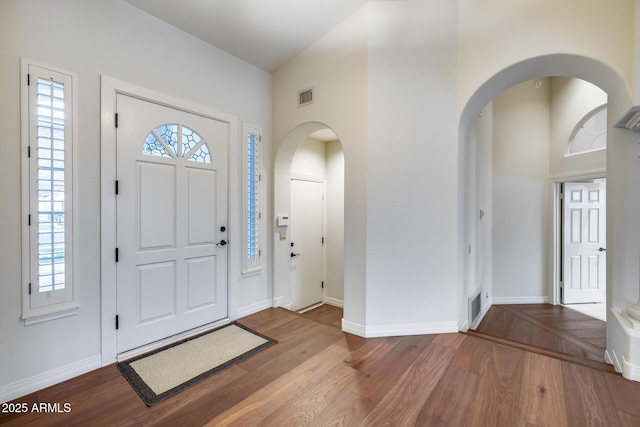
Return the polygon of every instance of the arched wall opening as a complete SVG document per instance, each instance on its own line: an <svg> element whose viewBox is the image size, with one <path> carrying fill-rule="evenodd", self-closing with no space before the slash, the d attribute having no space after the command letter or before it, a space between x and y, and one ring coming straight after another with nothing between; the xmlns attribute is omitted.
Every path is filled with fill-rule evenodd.
<svg viewBox="0 0 640 427"><path fill-rule="evenodd" d="M489 308L492 300L484 295L491 295L491 283L478 283L474 270L481 256L490 256L478 250L469 253L470 244L475 242L479 222L477 194L473 187L475 168L473 163L476 121L483 108L504 91L526 81L543 77L560 76L582 79L599 87L608 94L607 175L607 192L610 196L607 201L608 216L607 225L608 232L607 239L607 349L626 347L620 334L610 334L611 308L624 309L637 301L638 287L637 281L639 251L624 234L624 227L638 228L628 217L629 205L624 195L629 187L628 181L630 172L627 159L630 143L637 144L636 137L630 132L612 127L631 107L630 91L624 80L607 65L589 58L575 55L555 54L531 58L512 65L498 72L478 88L466 103L461 115L459 125L459 186L458 191L460 207L458 220L459 232L459 257L461 298L459 308L461 316L471 322L468 307L468 297L481 292L484 312ZM615 255L631 251L634 255L628 258ZM636 278L635 283L625 283L624 277ZM550 280L546 289L549 296L553 291Z"/></svg>
<svg viewBox="0 0 640 427"><path fill-rule="evenodd" d="M291 246L292 236L290 226L282 226L278 224L278 217L290 216L292 207L292 180L322 182L325 188L324 213L325 241L323 247L323 268L324 286L322 294L322 302L344 307L344 163L344 152L340 138L329 125L319 122L307 122L296 127L284 138L275 157L274 168L274 216L276 220L274 226L274 256L273 305L293 309L299 309L293 300L295 292L292 286L299 286L292 277L293 262L300 262L290 256L294 252ZM326 162L324 166L320 164L319 168L326 167L326 173L308 168L309 164L296 157L296 153L300 154L301 148L326 144ZM316 136L323 131L330 131L337 136L333 141L318 140ZM296 219L291 217L289 223L294 223Z"/></svg>

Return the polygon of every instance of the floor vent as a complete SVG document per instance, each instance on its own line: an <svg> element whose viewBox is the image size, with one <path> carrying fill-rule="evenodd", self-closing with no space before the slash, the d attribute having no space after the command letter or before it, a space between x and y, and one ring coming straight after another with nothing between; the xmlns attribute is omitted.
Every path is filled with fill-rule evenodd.
<svg viewBox="0 0 640 427"><path fill-rule="evenodd" d="M313 88L309 88L311 89L306 89L299 92L298 105L298 107L305 106L313 103L314 99Z"/></svg>
<svg viewBox="0 0 640 427"><path fill-rule="evenodd" d="M482 294L480 290L473 295L469 299L469 319L470 327L474 330L477 325L481 312L482 300L481 296Z"/></svg>

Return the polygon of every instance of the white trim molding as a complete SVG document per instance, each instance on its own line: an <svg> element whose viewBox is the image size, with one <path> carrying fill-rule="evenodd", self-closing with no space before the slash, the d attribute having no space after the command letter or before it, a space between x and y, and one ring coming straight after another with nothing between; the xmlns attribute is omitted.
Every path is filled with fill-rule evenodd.
<svg viewBox="0 0 640 427"><path fill-rule="evenodd" d="M341 308L344 308L344 301L330 297L325 296L324 301L326 304Z"/></svg>
<svg viewBox="0 0 640 427"><path fill-rule="evenodd" d="M272 299L267 299L247 306L238 308L236 315L238 319L239 319L264 310L273 307Z"/></svg>
<svg viewBox="0 0 640 427"><path fill-rule="evenodd" d="M623 377L630 380L636 381L640 381L640 366L632 364L628 361L622 356L623 361L622 366L621 372Z"/></svg>
<svg viewBox="0 0 640 427"><path fill-rule="evenodd" d="M40 374L0 387L0 402L6 402L59 383L94 370L101 367L101 355L98 354Z"/></svg>
<svg viewBox="0 0 640 427"><path fill-rule="evenodd" d="M423 323L388 325L376 325L368 326L359 324L342 319L342 331L367 338L382 337L419 335L450 333L455 333L459 332L459 328L458 321L443 322Z"/></svg>
<svg viewBox="0 0 640 427"><path fill-rule="evenodd" d="M492 299L492 303L496 305L517 304L538 304L549 303L549 296L535 296L513 297L495 297L495 295Z"/></svg>

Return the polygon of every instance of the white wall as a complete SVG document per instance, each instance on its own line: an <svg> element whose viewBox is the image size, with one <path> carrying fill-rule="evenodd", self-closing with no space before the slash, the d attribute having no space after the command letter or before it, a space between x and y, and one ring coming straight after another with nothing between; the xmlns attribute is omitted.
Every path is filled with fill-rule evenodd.
<svg viewBox="0 0 640 427"><path fill-rule="evenodd" d="M455 2L437 0L370 3L368 29L369 35L368 58L367 222L367 329L374 335L380 333L395 334L457 329L459 293L457 287L459 280L457 264L458 200L456 190L458 186L457 165L456 63L457 7Z"/></svg>
<svg viewBox="0 0 640 427"><path fill-rule="evenodd" d="M5 135L1 142L3 155L0 159L0 195L3 207L0 211L0 239L3 243L0 253L0 400L4 400L8 393L28 392L30 381L42 373L40 386L45 385L49 378L59 374L63 377L76 368L94 367L101 362L100 239L100 78L103 74L236 116L239 128L244 121L263 128L264 170L271 170L271 75L190 36L119 0L28 0L5 0L0 3L0 111L0 121ZM79 177L79 240L77 285L80 297L80 308L77 315L26 327L20 319L21 296L20 235L22 217L20 199L20 60L21 56L78 74L78 163L75 170ZM229 278L230 293L235 292L235 307L230 307L231 316L270 304L270 259L265 260L262 275L241 279L241 244L230 248ZM230 165L230 241L241 242L242 173L239 141L232 141ZM270 236L266 232L262 239L270 245Z"/></svg>
<svg viewBox="0 0 640 427"><path fill-rule="evenodd" d="M551 117L550 138L551 145L550 150L550 175L555 179L572 178L578 176L602 176L606 169L606 150L567 156L569 141L575 127L585 116L596 108L607 103L607 94L595 85L580 79L563 77L552 77L550 81L551 98L550 113Z"/></svg>
<svg viewBox="0 0 640 427"><path fill-rule="evenodd" d="M344 218L345 214L344 185L344 155L340 141L331 141L326 143L327 153L327 181L326 185L327 191L327 222L326 257L326 268L325 297L328 302L335 305L344 305Z"/></svg>
<svg viewBox="0 0 640 427"><path fill-rule="evenodd" d="M325 142L307 136L296 151L291 164L291 175L301 175L318 178L325 181L327 174L327 150Z"/></svg>
<svg viewBox="0 0 640 427"><path fill-rule="evenodd" d="M543 87L536 89L533 81L525 82L506 91L493 100L494 121L493 160L493 301L506 303L519 301L542 302L547 295L547 268L551 217L550 212L549 175L550 91L549 79L542 79Z"/></svg>

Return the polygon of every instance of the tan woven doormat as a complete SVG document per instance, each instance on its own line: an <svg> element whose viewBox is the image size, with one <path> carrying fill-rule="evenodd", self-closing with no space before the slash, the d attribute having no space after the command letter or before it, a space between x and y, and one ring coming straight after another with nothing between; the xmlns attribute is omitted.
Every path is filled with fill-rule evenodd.
<svg viewBox="0 0 640 427"><path fill-rule="evenodd" d="M273 345L276 341L236 323L233 323L222 327L122 362L118 363L119 369L149 407L184 390L210 376L247 358Z"/></svg>

